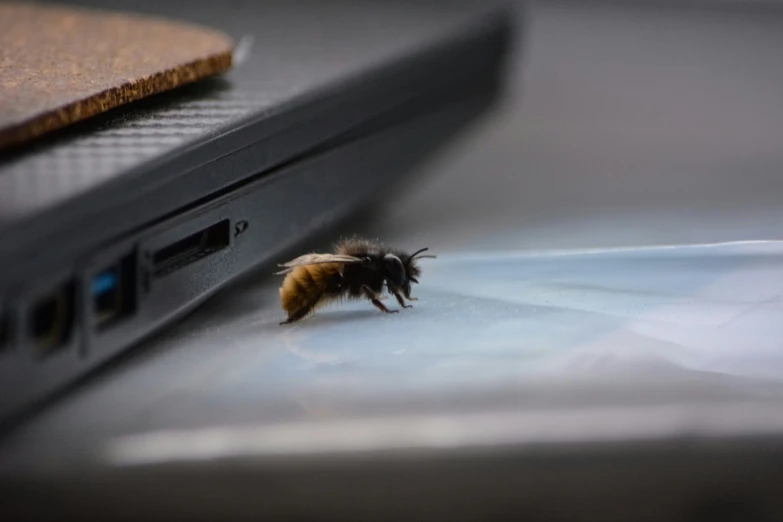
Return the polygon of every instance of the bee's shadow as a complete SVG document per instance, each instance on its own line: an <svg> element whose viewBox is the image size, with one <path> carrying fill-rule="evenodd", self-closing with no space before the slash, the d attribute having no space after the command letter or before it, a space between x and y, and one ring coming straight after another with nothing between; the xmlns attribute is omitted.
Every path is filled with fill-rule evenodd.
<svg viewBox="0 0 783 522"><path fill-rule="evenodd" d="M347 323L358 321L365 321L382 316L380 312L371 309L365 310L360 310L346 310L342 311L336 310L326 312L324 311L318 313L301 321L298 325L305 326L320 326Z"/></svg>

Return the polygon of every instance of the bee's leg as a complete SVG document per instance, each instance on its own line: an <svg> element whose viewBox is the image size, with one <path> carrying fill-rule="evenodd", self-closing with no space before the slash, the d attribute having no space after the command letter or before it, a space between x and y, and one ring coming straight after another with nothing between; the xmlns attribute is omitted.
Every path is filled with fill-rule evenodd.
<svg viewBox="0 0 783 522"><path fill-rule="evenodd" d="M306 309L289 316L285 321L278 324L285 325L293 323L298 321L305 317L308 313L310 311Z"/></svg>
<svg viewBox="0 0 783 522"><path fill-rule="evenodd" d="M371 300L372 304L380 310L386 313L396 313L400 310L391 310L386 307L377 297L377 296L368 286L364 285L363 289L367 298Z"/></svg>
<svg viewBox="0 0 783 522"><path fill-rule="evenodd" d="M404 297L410 301L418 301L418 298L412 297L409 292L406 292ZM398 298L399 300L399 297Z"/></svg>
<svg viewBox="0 0 783 522"><path fill-rule="evenodd" d="M401 307L406 308L412 308L412 305L406 305L403 299L403 297L398 290L394 290L393 293Z"/></svg>
<svg viewBox="0 0 783 522"><path fill-rule="evenodd" d="M289 313L288 319L278 324L283 325L290 324L299 321L305 317L313 310L313 306L304 306L300 308L292 313Z"/></svg>

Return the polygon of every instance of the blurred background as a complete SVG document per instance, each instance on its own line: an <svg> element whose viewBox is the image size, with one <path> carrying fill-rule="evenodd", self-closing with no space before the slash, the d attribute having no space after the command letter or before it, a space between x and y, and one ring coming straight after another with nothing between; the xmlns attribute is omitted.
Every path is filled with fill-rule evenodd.
<svg viewBox="0 0 783 522"><path fill-rule="evenodd" d="M662 2L638 0L601 1L519 1L519 13L527 12L527 27L513 60L506 102L492 117L445 152L420 175L424 181L391 206L376 233L391 242L427 244L440 250L589 248L781 238L783 179L783 2L742 0Z"/></svg>

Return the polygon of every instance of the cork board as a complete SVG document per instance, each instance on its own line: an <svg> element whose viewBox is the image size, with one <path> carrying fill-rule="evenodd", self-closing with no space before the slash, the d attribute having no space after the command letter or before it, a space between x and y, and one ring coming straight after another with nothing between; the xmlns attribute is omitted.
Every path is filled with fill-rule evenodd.
<svg viewBox="0 0 783 522"><path fill-rule="evenodd" d="M19 145L50 132L124 104L226 71L231 67L234 43L229 37L215 30L178 22L135 15L44 4L0 3L0 149Z"/></svg>

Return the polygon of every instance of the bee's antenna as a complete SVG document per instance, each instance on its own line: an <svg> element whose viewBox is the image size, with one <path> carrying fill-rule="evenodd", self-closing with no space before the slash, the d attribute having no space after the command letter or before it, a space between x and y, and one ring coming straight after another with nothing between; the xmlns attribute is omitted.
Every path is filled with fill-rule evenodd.
<svg viewBox="0 0 783 522"><path fill-rule="evenodd" d="M424 258L436 258L436 256L434 255L418 255L421 253L428 250L428 248L422 248L416 252L412 255L411 255L410 259L414 259L418 256L419 259Z"/></svg>

